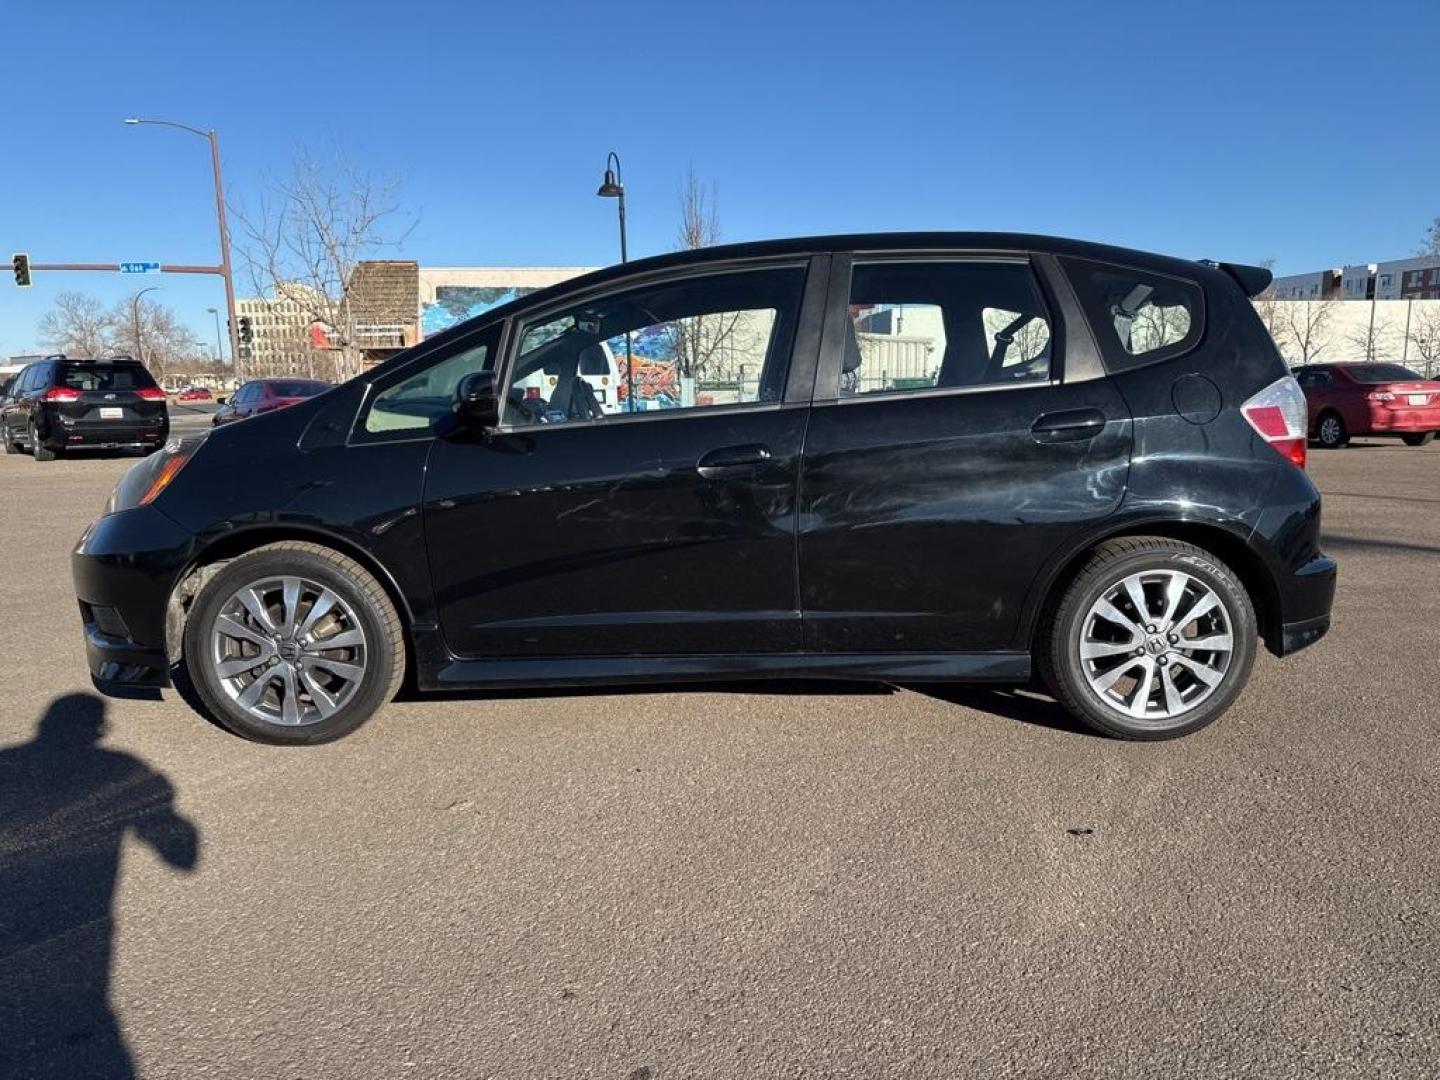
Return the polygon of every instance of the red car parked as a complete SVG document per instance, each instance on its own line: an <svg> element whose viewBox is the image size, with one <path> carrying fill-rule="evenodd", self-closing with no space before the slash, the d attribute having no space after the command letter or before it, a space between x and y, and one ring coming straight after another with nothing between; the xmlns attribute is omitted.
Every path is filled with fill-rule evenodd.
<svg viewBox="0 0 1440 1080"><path fill-rule="evenodd" d="M183 390L176 396L175 401L180 402L209 401L213 400L213 395L209 389L202 387L190 387Z"/></svg>
<svg viewBox="0 0 1440 1080"><path fill-rule="evenodd" d="M1392 363L1367 362L1314 364L1294 369L1294 373L1305 394L1308 406L1310 439L1322 447L1335 448L1345 445L1352 436L1399 436L1409 447L1427 444L1440 429L1440 381L1428 380L1408 368Z"/></svg>
<svg viewBox="0 0 1440 1080"><path fill-rule="evenodd" d="M220 400L220 406L212 420L212 424L219 425L288 407L331 389L330 384L317 380L281 378L252 380L241 385L232 397Z"/></svg>

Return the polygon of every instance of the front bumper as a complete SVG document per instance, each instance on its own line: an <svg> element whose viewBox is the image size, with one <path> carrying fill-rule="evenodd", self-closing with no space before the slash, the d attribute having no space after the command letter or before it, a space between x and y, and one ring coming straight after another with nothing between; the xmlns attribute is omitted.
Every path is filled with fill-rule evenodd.
<svg viewBox="0 0 1440 1080"><path fill-rule="evenodd" d="M194 537L153 507L143 507L104 516L91 525L72 552L71 568L85 639L87 659L93 681L99 688L164 686L169 684L169 661L166 631L166 612L171 594L194 554Z"/></svg>

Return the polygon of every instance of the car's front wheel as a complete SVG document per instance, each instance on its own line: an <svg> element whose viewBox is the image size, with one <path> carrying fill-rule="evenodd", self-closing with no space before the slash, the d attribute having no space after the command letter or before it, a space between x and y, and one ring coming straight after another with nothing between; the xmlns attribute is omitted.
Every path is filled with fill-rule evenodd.
<svg viewBox="0 0 1440 1080"><path fill-rule="evenodd" d="M1422 433L1406 434L1401 437L1403 442L1406 446L1415 447L1425 446L1435 438L1435 432L1426 432Z"/></svg>
<svg viewBox="0 0 1440 1080"><path fill-rule="evenodd" d="M1315 440L1322 448L1333 449L1342 447L1349 442L1350 435L1346 426L1340 415L1332 411L1324 413L1318 418L1315 431Z"/></svg>
<svg viewBox="0 0 1440 1080"><path fill-rule="evenodd" d="M231 731L257 741L284 744L327 742L354 731L395 695L403 679L405 657L401 623L392 601L374 577L359 563L325 546L304 542L281 542L261 547L229 562L209 579L191 607L184 632L184 661L191 685L212 715Z"/></svg>
<svg viewBox="0 0 1440 1080"><path fill-rule="evenodd" d="M1212 722L1237 698L1249 675L1259 635L1250 598L1232 571L1213 555L1194 545L1161 537L1130 537L1108 542L1098 547L1061 598L1039 647L1041 673L1059 701L1086 724L1103 733L1127 739L1167 739L1190 733Z"/></svg>

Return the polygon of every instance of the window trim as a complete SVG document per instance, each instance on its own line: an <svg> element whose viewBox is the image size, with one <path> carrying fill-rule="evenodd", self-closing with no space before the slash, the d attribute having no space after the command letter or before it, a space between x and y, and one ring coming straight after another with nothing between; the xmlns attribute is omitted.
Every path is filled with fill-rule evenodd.
<svg viewBox="0 0 1440 1080"><path fill-rule="evenodd" d="M1152 269L1148 267L1080 256L1058 256L1060 267L1074 289L1087 322L1097 342L1107 373L1118 374L1186 356L1202 344L1208 331L1208 296L1205 287L1199 280ZM1092 275L1096 271L1122 275L1133 275L1142 280L1148 278L1172 282L1192 292L1196 303L1195 311L1191 313L1191 327L1185 337L1176 342L1145 353L1134 354L1125 349L1113 327L1105 322L1096 302L1098 298Z"/></svg>
<svg viewBox="0 0 1440 1080"><path fill-rule="evenodd" d="M1064 381L1067 326L1055 313L1063 310L1050 288L1045 274L1031 253L1019 251L973 252L922 251L868 251L847 253L843 261L838 259L832 273L829 318L812 400L814 406L848 405L1000 391L1013 391L1053 387ZM861 395L841 396L838 392L839 375L843 362L843 344L851 292L853 268L857 265L894 265L919 263L973 263L1009 265L1022 265L1028 269L1037 294L1045 308L1051 335L1051 362L1049 378L1012 383L1001 383L919 389L874 391ZM834 385L835 392L820 389Z"/></svg>
<svg viewBox="0 0 1440 1080"><path fill-rule="evenodd" d="M543 431L575 429L581 427L603 428L640 421L719 415L738 412L772 411L809 403L791 401L790 389L797 374L797 364L803 364L802 348L813 291L824 288L824 281L816 282L818 258L804 254L721 262L637 276L560 298L514 314L507 321L496 382L503 399L518 354L516 350L525 328L585 303L651 286L660 287L701 278L782 269L799 269L803 275L785 380L779 401L747 402L662 410L620 413L599 420L567 420L537 424L508 424L503 421L493 430L500 435L522 434L533 435Z"/></svg>

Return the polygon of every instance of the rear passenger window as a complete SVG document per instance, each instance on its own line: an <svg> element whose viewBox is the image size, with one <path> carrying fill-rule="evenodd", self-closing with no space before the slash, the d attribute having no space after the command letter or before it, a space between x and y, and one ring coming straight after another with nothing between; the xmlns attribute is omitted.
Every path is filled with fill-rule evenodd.
<svg viewBox="0 0 1440 1080"><path fill-rule="evenodd" d="M1110 369L1124 369L1179 356L1199 342L1203 321L1203 292L1196 283L1177 278L1082 260L1061 259L1077 288Z"/></svg>
<svg viewBox="0 0 1440 1080"><path fill-rule="evenodd" d="M849 302L850 324L835 390L840 397L870 394L1020 384L1050 379L1052 354L1050 319L1028 265L1020 262L922 261L905 263L857 263L853 269Z"/></svg>

